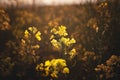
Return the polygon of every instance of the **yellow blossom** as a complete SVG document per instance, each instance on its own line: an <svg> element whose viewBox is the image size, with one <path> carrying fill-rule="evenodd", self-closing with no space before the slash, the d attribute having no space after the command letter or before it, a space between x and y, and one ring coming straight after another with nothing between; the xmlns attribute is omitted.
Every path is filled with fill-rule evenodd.
<svg viewBox="0 0 120 80"><path fill-rule="evenodd" d="M50 36L50 40L54 38L56 36L52 35Z"/></svg>
<svg viewBox="0 0 120 80"><path fill-rule="evenodd" d="M51 31L51 33L57 34L56 33L57 31L54 27Z"/></svg>
<svg viewBox="0 0 120 80"><path fill-rule="evenodd" d="M36 38L39 42L41 39L40 35L41 35L40 31L38 31L35 35Z"/></svg>
<svg viewBox="0 0 120 80"><path fill-rule="evenodd" d="M56 34L60 36L67 36L68 34L66 30L66 27L64 26L60 26L56 29L57 28L53 28L51 31L51 33Z"/></svg>
<svg viewBox="0 0 120 80"><path fill-rule="evenodd" d="M52 39L51 42L54 47L58 49L60 49L61 45L56 39Z"/></svg>
<svg viewBox="0 0 120 80"><path fill-rule="evenodd" d="M46 72L49 72L50 70L48 65L45 69Z"/></svg>
<svg viewBox="0 0 120 80"><path fill-rule="evenodd" d="M71 44L76 43L76 41L73 37L70 41Z"/></svg>
<svg viewBox="0 0 120 80"><path fill-rule="evenodd" d="M44 76L50 76L54 78L58 78L58 76L60 73L64 73L65 74L69 73L69 69L67 67L66 60L62 59L52 59L51 61L47 60L46 62L45 60L45 64L42 63L38 65L37 65L36 69L37 68L36 70L39 70L44 72L43 75Z"/></svg>
<svg viewBox="0 0 120 80"><path fill-rule="evenodd" d="M26 31L25 29L24 35L27 39L28 38L30 34L27 29Z"/></svg>
<svg viewBox="0 0 120 80"><path fill-rule="evenodd" d="M64 67L67 66L66 63L66 61L62 59L57 59L57 60L61 65L62 66Z"/></svg>
<svg viewBox="0 0 120 80"><path fill-rule="evenodd" d="M49 71L45 71L45 76L48 76L49 75Z"/></svg>
<svg viewBox="0 0 120 80"><path fill-rule="evenodd" d="M45 61L45 66L51 66L51 64L49 60Z"/></svg>
<svg viewBox="0 0 120 80"><path fill-rule="evenodd" d="M40 63L40 66L43 66L43 63Z"/></svg>
<svg viewBox="0 0 120 80"><path fill-rule="evenodd" d="M57 74L59 73L56 71L55 71L49 75L51 75L51 77L56 78L58 78Z"/></svg>
<svg viewBox="0 0 120 80"><path fill-rule="evenodd" d="M39 71L39 65L36 66L36 71Z"/></svg>
<svg viewBox="0 0 120 80"><path fill-rule="evenodd" d="M29 34L28 30L25 30L24 34L27 35Z"/></svg>
<svg viewBox="0 0 120 80"><path fill-rule="evenodd" d="M32 31L34 34L38 31L39 32L36 27L31 27L34 29Z"/></svg>
<svg viewBox="0 0 120 80"><path fill-rule="evenodd" d="M37 49L41 47L37 44L37 45L32 46L32 48Z"/></svg>
<svg viewBox="0 0 120 80"><path fill-rule="evenodd" d="M29 27L28 30L32 31L33 30L32 27Z"/></svg>
<svg viewBox="0 0 120 80"><path fill-rule="evenodd" d="M70 68L65 67L63 70L64 75L65 74L70 72L69 69Z"/></svg>
<svg viewBox="0 0 120 80"><path fill-rule="evenodd" d="M73 58L76 54L76 49L74 48L69 52L70 58Z"/></svg>
<svg viewBox="0 0 120 80"><path fill-rule="evenodd" d="M61 26L57 29L60 29L58 31L58 35L63 36L67 36L68 34L67 35L66 27L65 26Z"/></svg>
<svg viewBox="0 0 120 80"><path fill-rule="evenodd" d="M37 49L41 47L37 44L36 46L35 44L35 48L37 48Z"/></svg>
<svg viewBox="0 0 120 80"><path fill-rule="evenodd" d="M43 70L45 69L41 66L40 65L39 70Z"/></svg>
<svg viewBox="0 0 120 80"><path fill-rule="evenodd" d="M69 43L70 39L68 38L63 37L59 40L65 44L63 45L69 46L70 45L70 41Z"/></svg>

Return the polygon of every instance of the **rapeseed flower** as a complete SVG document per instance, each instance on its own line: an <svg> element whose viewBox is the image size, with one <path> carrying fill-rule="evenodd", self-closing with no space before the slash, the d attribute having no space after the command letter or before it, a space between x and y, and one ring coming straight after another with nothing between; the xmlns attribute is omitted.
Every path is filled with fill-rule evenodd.
<svg viewBox="0 0 120 80"><path fill-rule="evenodd" d="M63 59L52 59L50 62L49 60L45 61L44 65L43 63L42 63L38 65L37 64L36 70L39 71L43 71L43 73L44 71L43 76L50 76L54 78L58 78L58 76L61 72L62 73L64 74L69 73L69 69L67 67L66 61Z"/></svg>
<svg viewBox="0 0 120 80"><path fill-rule="evenodd" d="M76 43L75 39L73 37L72 39L63 37L59 40L64 44L64 45L69 46L72 44Z"/></svg>
<svg viewBox="0 0 120 80"><path fill-rule="evenodd" d="M39 31L35 34L35 38L39 41L41 40L40 34L41 35L40 31Z"/></svg>
<svg viewBox="0 0 120 80"><path fill-rule="evenodd" d="M72 47L73 44L77 42L76 41L74 38L71 38L67 37L68 34L66 30L67 28L64 26L59 26L57 27L52 29L51 32L52 34L50 38L52 45L56 48L60 50L62 49L64 50L62 50L65 55L68 54L70 55L70 59L71 58L75 56L75 52L74 53L73 50L75 51L75 50L74 48L72 51L71 53L70 49L66 49Z"/></svg>
<svg viewBox="0 0 120 80"><path fill-rule="evenodd" d="M45 66L51 66L51 64L49 60L45 61Z"/></svg>
<svg viewBox="0 0 120 80"><path fill-rule="evenodd" d="M58 29L58 35L63 36L67 36L68 34L66 30L66 27L64 26L60 26Z"/></svg>
<svg viewBox="0 0 120 80"><path fill-rule="evenodd" d="M35 71L39 71L39 67L41 66L37 65L35 69L37 70Z"/></svg>
<svg viewBox="0 0 120 80"><path fill-rule="evenodd" d="M51 33L56 34L57 34L57 31L54 27L51 31Z"/></svg>
<svg viewBox="0 0 120 80"><path fill-rule="evenodd" d="M59 26L57 29L55 28L52 29L51 32L52 33L56 35L63 36L67 36L68 34L66 30L66 27L64 26Z"/></svg>
<svg viewBox="0 0 120 80"><path fill-rule="evenodd" d="M33 46L30 46L34 49L39 49L40 47L41 46L37 44Z"/></svg>
<svg viewBox="0 0 120 80"><path fill-rule="evenodd" d="M70 38L68 38L62 37L60 40L64 45L69 46L70 44Z"/></svg>
<svg viewBox="0 0 120 80"><path fill-rule="evenodd" d="M60 49L61 48L61 44L55 39L52 39L51 42L53 46L57 49Z"/></svg>
<svg viewBox="0 0 120 80"><path fill-rule="evenodd" d="M76 41L73 37L70 41L71 44L76 43Z"/></svg>
<svg viewBox="0 0 120 80"><path fill-rule="evenodd" d="M53 36L52 34L50 37L50 40L55 38L54 34Z"/></svg>
<svg viewBox="0 0 120 80"><path fill-rule="evenodd" d="M39 32L36 27L32 27L33 29L33 31L32 31L34 34L38 31Z"/></svg>
<svg viewBox="0 0 120 80"><path fill-rule="evenodd" d="M75 48L74 48L69 52L70 58L73 58L76 54L77 53Z"/></svg>
<svg viewBox="0 0 120 80"><path fill-rule="evenodd" d="M34 29L31 27L29 27L28 30L32 31Z"/></svg>
<svg viewBox="0 0 120 80"><path fill-rule="evenodd" d="M65 67L62 72L65 74L67 73L68 75L69 71L70 73L69 68Z"/></svg>
<svg viewBox="0 0 120 80"><path fill-rule="evenodd" d="M41 32L40 31L38 31L38 29L36 27L28 27L29 28L24 31L24 36L23 39L21 39L21 48L27 49L23 51L27 51L25 53L31 53L32 55L35 55L36 50L40 48L40 45L37 43L39 41L41 40ZM37 41L37 42L36 42Z"/></svg>
<svg viewBox="0 0 120 80"><path fill-rule="evenodd" d="M58 78L58 72L57 71L53 71L50 75L52 76L50 77L57 78Z"/></svg>
<svg viewBox="0 0 120 80"><path fill-rule="evenodd" d="M24 35L27 39L28 38L30 34L27 29L26 31L25 29Z"/></svg>

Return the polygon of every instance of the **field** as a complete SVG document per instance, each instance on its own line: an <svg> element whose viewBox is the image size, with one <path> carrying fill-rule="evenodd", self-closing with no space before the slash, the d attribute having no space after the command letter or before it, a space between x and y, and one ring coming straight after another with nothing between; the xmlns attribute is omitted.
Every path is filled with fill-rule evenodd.
<svg viewBox="0 0 120 80"><path fill-rule="evenodd" d="M119 37L120 31L120 1L116 0L111 1L107 0L102 2L92 3L88 2L88 3L77 5L73 5L51 6L36 6L18 7L10 6L5 8L0 6L0 80L79 80L120 80L120 35Z"/></svg>

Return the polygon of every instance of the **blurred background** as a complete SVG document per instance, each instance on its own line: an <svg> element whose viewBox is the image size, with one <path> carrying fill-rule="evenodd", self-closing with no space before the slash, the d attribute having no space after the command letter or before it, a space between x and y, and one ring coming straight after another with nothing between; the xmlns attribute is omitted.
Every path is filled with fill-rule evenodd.
<svg viewBox="0 0 120 80"><path fill-rule="evenodd" d="M90 80L88 79L95 80L120 80L120 38L119 33L120 35L120 1L118 0L0 0L0 80L56 80ZM71 47L76 49L76 53L72 59L64 56L62 57L58 54L63 54L62 50L55 49L51 44L50 39L51 34L51 29L56 28L62 25L66 26L68 35L67 38L74 38L77 42L73 45ZM48 60L57 59L61 58L65 59L69 69L70 73L66 75L60 74L58 78L53 78L49 76L44 76L41 74L45 72L38 72L34 69L37 65ZM32 37L26 39L24 36L26 30L30 31L28 27L34 27L41 32L41 41L36 40L35 35L29 35ZM28 46L33 46L36 45L38 46L33 48Z"/></svg>
<svg viewBox="0 0 120 80"><path fill-rule="evenodd" d="M12 1L6 0L2 0L0 1L1 5L6 5L11 6L9 5L20 6L31 5L42 6L45 5L43 6L48 5L66 5L77 4L89 2L97 2L97 0L10 0Z"/></svg>

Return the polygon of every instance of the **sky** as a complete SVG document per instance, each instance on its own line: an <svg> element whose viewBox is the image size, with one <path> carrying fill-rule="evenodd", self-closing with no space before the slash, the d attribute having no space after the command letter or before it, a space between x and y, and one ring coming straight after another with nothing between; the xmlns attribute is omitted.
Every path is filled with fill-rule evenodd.
<svg viewBox="0 0 120 80"><path fill-rule="evenodd" d="M35 4L38 5L67 5L74 4L85 3L87 1L92 1L93 2L97 0L35 0ZM29 4L30 6L33 2L33 0L0 0L0 4L4 4L11 5L11 4L16 5L16 2L14 1L19 1L19 3L21 3L23 5Z"/></svg>

